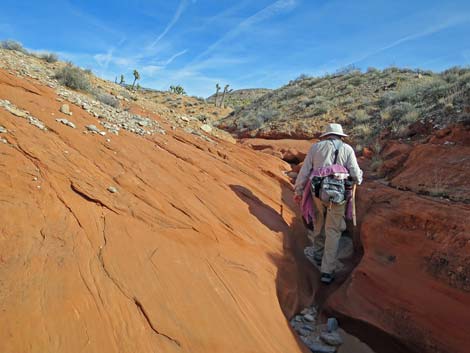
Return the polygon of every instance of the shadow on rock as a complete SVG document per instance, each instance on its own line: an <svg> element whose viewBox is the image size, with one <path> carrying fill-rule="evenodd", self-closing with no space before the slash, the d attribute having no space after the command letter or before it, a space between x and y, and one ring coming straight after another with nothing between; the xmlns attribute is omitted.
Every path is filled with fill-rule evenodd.
<svg viewBox="0 0 470 353"><path fill-rule="evenodd" d="M288 231L289 226L280 215L280 214L271 207L262 201L250 190L243 186L239 185L230 185L230 188L235 192L238 197L246 203L249 207L250 213L255 216L258 220L271 230L275 232L281 232L283 233Z"/></svg>

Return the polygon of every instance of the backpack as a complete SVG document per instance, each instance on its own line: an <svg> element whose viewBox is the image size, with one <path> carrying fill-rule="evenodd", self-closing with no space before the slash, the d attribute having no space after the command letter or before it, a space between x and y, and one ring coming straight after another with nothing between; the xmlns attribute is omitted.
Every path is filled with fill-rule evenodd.
<svg viewBox="0 0 470 353"><path fill-rule="evenodd" d="M322 178L320 182L317 179L317 187L318 191L317 195L324 203L343 204L346 200L346 192L345 179L348 175L329 175ZM342 143L338 146L332 141L336 149L335 152L334 164L336 164L338 156L339 150L342 146Z"/></svg>

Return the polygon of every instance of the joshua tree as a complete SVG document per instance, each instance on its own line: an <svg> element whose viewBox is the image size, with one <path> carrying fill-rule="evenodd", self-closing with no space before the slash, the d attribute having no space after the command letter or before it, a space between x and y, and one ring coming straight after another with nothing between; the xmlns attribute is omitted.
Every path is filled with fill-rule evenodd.
<svg viewBox="0 0 470 353"><path fill-rule="evenodd" d="M132 87L134 89L136 81L140 79L140 75L138 71L136 70L134 70L133 73L134 77L134 81Z"/></svg>
<svg viewBox="0 0 470 353"><path fill-rule="evenodd" d="M178 86L170 86L170 92L177 94L184 95L186 95L186 93L184 89L181 85L176 85Z"/></svg>
<svg viewBox="0 0 470 353"><path fill-rule="evenodd" d="M120 75L120 80L119 84L122 85L125 83L125 79L123 74Z"/></svg>
<svg viewBox="0 0 470 353"><path fill-rule="evenodd" d="M224 89L221 102L220 105L220 107L224 108L224 104L225 98L227 93L229 93L233 91L232 88L230 91L229 89L229 85L227 84L224 88Z"/></svg>
<svg viewBox="0 0 470 353"><path fill-rule="evenodd" d="M217 108L218 104L218 100L220 88L221 88L219 84L217 82L216 87L215 101L215 105Z"/></svg>

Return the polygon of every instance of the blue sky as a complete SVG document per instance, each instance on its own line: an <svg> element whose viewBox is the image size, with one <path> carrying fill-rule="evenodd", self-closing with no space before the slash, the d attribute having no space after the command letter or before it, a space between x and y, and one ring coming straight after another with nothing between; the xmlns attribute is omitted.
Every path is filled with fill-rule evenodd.
<svg viewBox="0 0 470 353"><path fill-rule="evenodd" d="M88 0L52 0L34 1L2 0L0 15L0 39L16 39L29 49L57 52L62 59L71 60L82 67L92 69L97 75L113 80L122 73L132 82L132 69L138 69L142 76L141 85L166 90L171 85L182 84L190 95L207 96L213 93L215 84L230 84L234 89L256 87L278 88L301 74L320 75L353 64L364 69L370 66L383 68L391 65L431 69L439 71L454 65L470 65L470 0L451 1L313 0L135 0L131 1L109 0L104 1Z"/></svg>

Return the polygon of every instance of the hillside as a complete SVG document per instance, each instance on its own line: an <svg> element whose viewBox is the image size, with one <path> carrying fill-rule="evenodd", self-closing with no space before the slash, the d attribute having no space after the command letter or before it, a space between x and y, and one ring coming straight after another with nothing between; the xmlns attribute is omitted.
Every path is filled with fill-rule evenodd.
<svg viewBox="0 0 470 353"><path fill-rule="evenodd" d="M82 70L70 64L58 61L49 62L29 53L19 51L0 49L0 67L20 77L36 80L42 84L51 88L62 90L61 98L69 101L67 89L61 88L61 83L55 77L65 68L72 68L72 73L71 77L84 86L79 89L80 93L70 97L80 96L79 100L74 100L70 103L86 104L88 110L98 108L95 114L105 114L122 115L131 118L132 113L138 113L138 106L161 117L176 128L181 128L199 134L201 130L201 126L205 125L204 129L213 135L234 141L228 134L213 127L212 122L229 113L232 109L215 107L197 98L168 92L142 89L132 90L127 86L122 86L113 82L102 79L87 70ZM100 124L105 123L101 119Z"/></svg>
<svg viewBox="0 0 470 353"><path fill-rule="evenodd" d="M236 110L244 107L268 93L273 90L267 89L259 88L257 89L243 89L235 90L229 93L227 93L224 102L225 106ZM216 95L214 94L206 99L207 102L214 104ZM219 93L219 99L221 99L222 93Z"/></svg>
<svg viewBox="0 0 470 353"><path fill-rule="evenodd" d="M249 105L235 111L227 117L218 122L218 126L242 137L287 138L314 138L323 130L326 123L334 121L342 123L346 130L357 140L361 140L365 145L370 144L379 136L391 138L406 138L421 133L429 133L453 123L468 121L470 114L470 69L452 68L440 74L426 71L392 68L383 70L369 69L365 74L357 70L347 70L341 73L319 77L302 76L281 88L267 94Z"/></svg>

